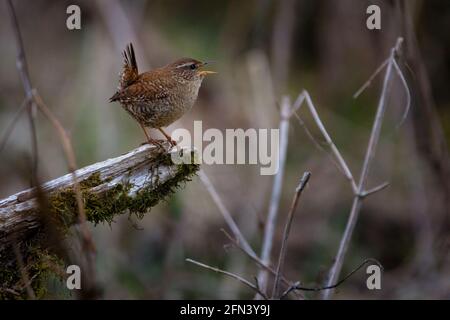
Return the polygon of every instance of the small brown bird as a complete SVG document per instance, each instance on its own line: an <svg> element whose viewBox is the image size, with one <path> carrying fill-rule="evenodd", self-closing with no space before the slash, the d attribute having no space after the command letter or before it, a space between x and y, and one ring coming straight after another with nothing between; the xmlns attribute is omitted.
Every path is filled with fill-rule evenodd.
<svg viewBox="0 0 450 320"><path fill-rule="evenodd" d="M205 76L216 72L203 70L201 69L208 63L198 61L191 58L183 58L176 61L163 67L139 74L134 51L131 42L123 53L124 61L123 71L121 75L119 90L110 98L110 102L118 101L122 106L132 117L136 119L142 128L149 143L161 146L160 142L150 138L145 127L153 128L157 128L166 138L173 147L177 143L161 128L169 125L178 119L191 109L197 98L199 89Z"/></svg>

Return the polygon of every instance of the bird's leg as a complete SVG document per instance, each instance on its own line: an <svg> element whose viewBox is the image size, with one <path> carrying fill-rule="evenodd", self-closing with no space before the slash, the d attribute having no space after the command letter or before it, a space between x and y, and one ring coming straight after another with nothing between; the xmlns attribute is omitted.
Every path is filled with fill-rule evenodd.
<svg viewBox="0 0 450 320"><path fill-rule="evenodd" d="M168 141L172 146L176 146L177 145L176 141L173 140L162 128L158 128L159 131L165 136Z"/></svg>
<svg viewBox="0 0 450 320"><path fill-rule="evenodd" d="M154 139L150 138L145 127L142 123L139 123L142 129L143 130L149 144L151 145L155 145L159 147L163 148L163 145L158 141Z"/></svg>

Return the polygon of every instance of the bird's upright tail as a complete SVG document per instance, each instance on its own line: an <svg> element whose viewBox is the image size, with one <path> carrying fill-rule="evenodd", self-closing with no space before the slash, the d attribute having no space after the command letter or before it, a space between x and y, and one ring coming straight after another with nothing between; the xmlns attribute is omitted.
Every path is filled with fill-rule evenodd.
<svg viewBox="0 0 450 320"><path fill-rule="evenodd" d="M118 100L120 96L121 91L130 85L135 82L138 77L138 69L135 55L134 50L132 43L129 43L126 48L122 53L124 60L123 70L120 76L119 85L119 91L114 94L109 100L111 102Z"/></svg>
<svg viewBox="0 0 450 320"><path fill-rule="evenodd" d="M124 62L123 71L121 75L120 83L121 89L122 89L130 85L137 79L138 75L138 69L135 55L134 50L132 43L129 43L123 53Z"/></svg>

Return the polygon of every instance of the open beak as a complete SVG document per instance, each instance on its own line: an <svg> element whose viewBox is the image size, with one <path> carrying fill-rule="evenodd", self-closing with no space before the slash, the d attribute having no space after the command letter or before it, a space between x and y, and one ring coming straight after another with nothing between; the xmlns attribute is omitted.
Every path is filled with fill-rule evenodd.
<svg viewBox="0 0 450 320"><path fill-rule="evenodd" d="M209 74L214 74L218 73L214 71L202 70L198 72L200 74L198 75L205 76ZM201 66L201 68L208 64L208 62L204 62Z"/></svg>
<svg viewBox="0 0 450 320"><path fill-rule="evenodd" d="M208 75L209 74L215 74L218 72L213 71L201 70L203 71L199 71L199 75L204 76Z"/></svg>

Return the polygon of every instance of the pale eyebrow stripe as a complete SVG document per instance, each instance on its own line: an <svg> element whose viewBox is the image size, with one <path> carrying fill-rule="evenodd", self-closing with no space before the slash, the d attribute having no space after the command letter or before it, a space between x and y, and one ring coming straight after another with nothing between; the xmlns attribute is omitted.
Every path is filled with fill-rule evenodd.
<svg viewBox="0 0 450 320"><path fill-rule="evenodd" d="M181 68L187 66L193 65L196 64L192 62L188 62L186 63L185 63L176 67L177 68Z"/></svg>

